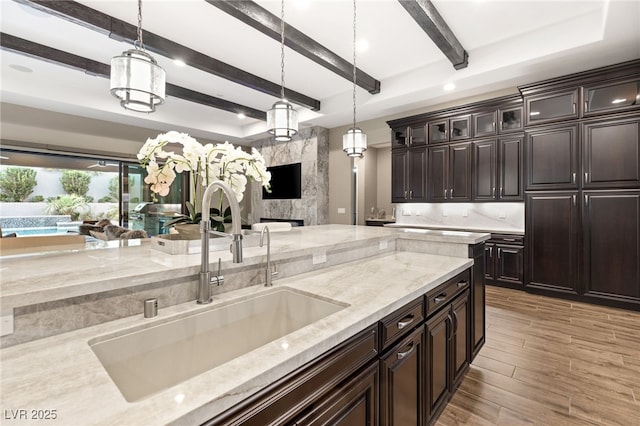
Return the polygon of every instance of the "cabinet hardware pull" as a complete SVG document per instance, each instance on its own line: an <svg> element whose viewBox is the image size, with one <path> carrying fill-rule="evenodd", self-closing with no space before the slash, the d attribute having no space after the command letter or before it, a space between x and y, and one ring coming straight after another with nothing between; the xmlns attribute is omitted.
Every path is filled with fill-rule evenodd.
<svg viewBox="0 0 640 426"><path fill-rule="evenodd" d="M490 247L489 248L490 252L489 256L492 257L493 253L493 246L492 246Z"/></svg>
<svg viewBox="0 0 640 426"><path fill-rule="evenodd" d="M404 192L404 199L407 199L408 192L406 189Z"/></svg>
<svg viewBox="0 0 640 426"><path fill-rule="evenodd" d="M502 187L500 187L500 197L504 197L504 188Z"/></svg>
<svg viewBox="0 0 640 426"><path fill-rule="evenodd" d="M409 349L403 352L399 352L397 355L397 359L401 360L402 359L409 355L413 350L414 348L414 344L412 343L409 344Z"/></svg>
<svg viewBox="0 0 640 426"><path fill-rule="evenodd" d="M588 102L586 101L584 101L584 111L587 112L588 112Z"/></svg>
<svg viewBox="0 0 640 426"><path fill-rule="evenodd" d="M413 192L411 189L409 192L409 199L413 199Z"/></svg>
<svg viewBox="0 0 640 426"><path fill-rule="evenodd" d="M588 172L585 172L584 175L585 179L585 183L589 182L588 181Z"/></svg>
<svg viewBox="0 0 640 426"><path fill-rule="evenodd" d="M495 197L496 195L496 189L494 186L492 189L492 197Z"/></svg>
<svg viewBox="0 0 640 426"><path fill-rule="evenodd" d="M503 130L503 122L501 119L499 122L499 129L502 130Z"/></svg>
<svg viewBox="0 0 640 426"><path fill-rule="evenodd" d="M458 288L460 288L466 286L468 284L467 281L461 281L457 283Z"/></svg>
<svg viewBox="0 0 640 426"><path fill-rule="evenodd" d="M576 195L572 195L573 203L574 207L576 204Z"/></svg>
<svg viewBox="0 0 640 426"><path fill-rule="evenodd" d="M444 198L447 199L447 191L449 190L445 189L444 192Z"/></svg>
<svg viewBox="0 0 640 426"><path fill-rule="evenodd" d="M495 123L496 125L495 120L493 123L492 121L492 127L494 131L495 129Z"/></svg>
<svg viewBox="0 0 640 426"><path fill-rule="evenodd" d="M499 249L498 247L497 252L498 259L500 259L501 255L501 253L502 249L500 247Z"/></svg>
<svg viewBox="0 0 640 426"><path fill-rule="evenodd" d="M438 304L446 300L446 295L447 294L443 293L439 295L434 299L435 304Z"/></svg>
<svg viewBox="0 0 640 426"><path fill-rule="evenodd" d="M453 199L453 194L454 190L453 187L450 191L450 198Z"/></svg>
<svg viewBox="0 0 640 426"><path fill-rule="evenodd" d="M573 173L572 176L572 183L575 184L576 182L576 173Z"/></svg>
<svg viewBox="0 0 640 426"><path fill-rule="evenodd" d="M588 195L585 194L584 197L585 201L585 205L588 206Z"/></svg>
<svg viewBox="0 0 640 426"><path fill-rule="evenodd" d="M402 329L406 327L408 325L412 323L415 319L414 315L412 314L397 323L397 327L398 329Z"/></svg>
<svg viewBox="0 0 640 426"><path fill-rule="evenodd" d="M447 340L451 340L451 339L453 336L453 319L451 315L449 314L447 317L447 319L450 325L451 326L447 328Z"/></svg>
<svg viewBox="0 0 640 426"><path fill-rule="evenodd" d="M515 242L516 240L517 239L511 238L503 238L504 241Z"/></svg>
<svg viewBox="0 0 640 426"><path fill-rule="evenodd" d="M572 105L572 113L575 114L576 112L576 105L575 101Z"/></svg>

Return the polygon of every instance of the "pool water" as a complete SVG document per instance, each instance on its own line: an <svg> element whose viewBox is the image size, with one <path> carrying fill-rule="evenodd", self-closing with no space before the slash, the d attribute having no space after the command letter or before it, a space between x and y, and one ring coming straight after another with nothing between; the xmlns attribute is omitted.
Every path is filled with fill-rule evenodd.
<svg viewBox="0 0 640 426"><path fill-rule="evenodd" d="M4 235L12 233L15 233L19 236L29 236L44 235L67 234L69 230L73 233L78 233L78 227L69 226L71 227L46 227L24 228L10 228L2 229L2 234Z"/></svg>

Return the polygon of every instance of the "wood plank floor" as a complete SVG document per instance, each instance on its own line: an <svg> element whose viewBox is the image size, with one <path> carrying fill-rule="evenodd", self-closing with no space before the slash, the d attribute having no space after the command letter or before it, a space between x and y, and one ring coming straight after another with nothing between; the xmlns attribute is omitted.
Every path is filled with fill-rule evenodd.
<svg viewBox="0 0 640 426"><path fill-rule="evenodd" d="M640 426L640 313L533 295L514 290L488 286L486 292L487 314L487 330L486 343L474 361L460 387L437 422L437 426L468 425L607 425Z"/></svg>

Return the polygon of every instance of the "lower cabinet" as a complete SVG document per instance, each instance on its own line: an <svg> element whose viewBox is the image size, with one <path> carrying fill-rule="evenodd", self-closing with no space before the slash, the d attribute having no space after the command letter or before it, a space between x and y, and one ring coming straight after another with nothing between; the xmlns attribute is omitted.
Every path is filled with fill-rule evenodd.
<svg viewBox="0 0 640 426"><path fill-rule="evenodd" d="M467 371L471 357L473 325L470 300L471 270L468 269L391 314L297 370L291 373L204 424L209 425L330 425L353 426L422 426L434 423Z"/></svg>
<svg viewBox="0 0 640 426"><path fill-rule="evenodd" d="M524 287L524 237L520 235L513 235L493 234L491 239L486 242L485 247L485 280L487 284L513 288L522 290Z"/></svg>
<svg viewBox="0 0 640 426"><path fill-rule="evenodd" d="M469 366L471 351L469 321L470 314L469 297L469 291L465 290L461 295L457 296L452 303L427 320L426 326L427 390L427 414L430 424L434 422L460 383Z"/></svg>

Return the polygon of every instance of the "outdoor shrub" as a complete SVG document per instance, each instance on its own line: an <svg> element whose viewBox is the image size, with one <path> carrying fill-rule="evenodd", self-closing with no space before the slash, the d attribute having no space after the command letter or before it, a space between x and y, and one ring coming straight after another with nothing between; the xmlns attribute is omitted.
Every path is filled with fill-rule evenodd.
<svg viewBox="0 0 640 426"><path fill-rule="evenodd" d="M9 167L0 173L0 190L3 196L3 201L16 202L22 202L30 195L37 184L36 177L37 172L33 169L17 167Z"/></svg>
<svg viewBox="0 0 640 426"><path fill-rule="evenodd" d="M32 202L43 202L45 201L44 196L40 195L37 195L33 196L27 201Z"/></svg>
<svg viewBox="0 0 640 426"><path fill-rule="evenodd" d="M92 196L84 195L83 197L87 203L93 203L94 201L94 197Z"/></svg>
<svg viewBox="0 0 640 426"><path fill-rule="evenodd" d="M81 215L86 215L90 210L84 197L73 194L65 194L53 199L49 199L45 211L47 214L60 215L70 215L72 220L73 221L77 221Z"/></svg>
<svg viewBox="0 0 640 426"><path fill-rule="evenodd" d="M119 197L119 178L120 177L116 176L111 179L110 180L108 186L109 195L111 198L113 202L117 201Z"/></svg>
<svg viewBox="0 0 640 426"><path fill-rule="evenodd" d="M100 203L108 203L115 202L115 200L109 195L105 196L104 196L100 198L99 198L97 202Z"/></svg>
<svg viewBox="0 0 640 426"><path fill-rule="evenodd" d="M82 196L86 195L89 189L89 185L91 180L91 176L86 172L78 170L65 170L62 174L60 179L64 190L67 194L73 194L77 195Z"/></svg>

